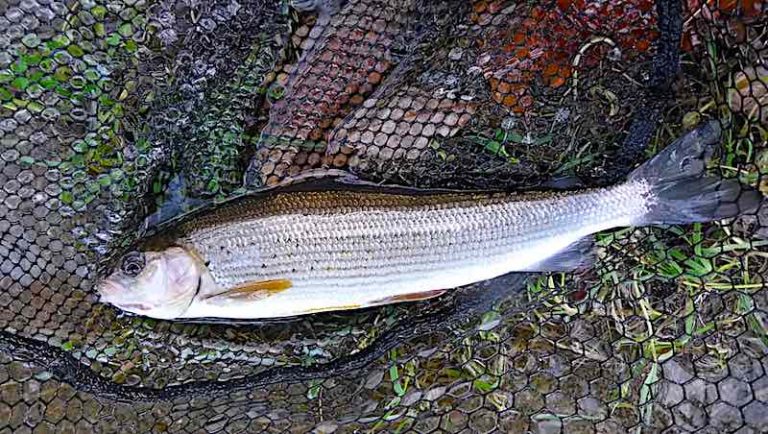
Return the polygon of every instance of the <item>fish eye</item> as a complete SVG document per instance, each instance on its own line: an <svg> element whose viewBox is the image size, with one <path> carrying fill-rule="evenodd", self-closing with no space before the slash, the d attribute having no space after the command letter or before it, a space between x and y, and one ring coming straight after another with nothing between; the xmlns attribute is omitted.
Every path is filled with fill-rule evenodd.
<svg viewBox="0 0 768 434"><path fill-rule="evenodd" d="M130 276L136 276L142 271L146 264L144 255L142 252L134 251L125 255L122 261L121 268L122 272Z"/></svg>

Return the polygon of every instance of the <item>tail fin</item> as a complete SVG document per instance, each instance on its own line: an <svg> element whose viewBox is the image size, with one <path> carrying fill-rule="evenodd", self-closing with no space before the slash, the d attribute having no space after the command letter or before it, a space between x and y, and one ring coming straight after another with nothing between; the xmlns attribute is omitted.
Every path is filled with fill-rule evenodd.
<svg viewBox="0 0 768 434"><path fill-rule="evenodd" d="M706 162L711 156L720 139L721 129L718 122L712 121L687 134L669 145L662 151L630 174L628 181L644 181L651 186L651 198L652 204L648 213L636 224L681 224L712 221L736 216L743 213L751 213L756 211L762 199L761 193L741 184L737 180L708 176L706 172Z"/></svg>

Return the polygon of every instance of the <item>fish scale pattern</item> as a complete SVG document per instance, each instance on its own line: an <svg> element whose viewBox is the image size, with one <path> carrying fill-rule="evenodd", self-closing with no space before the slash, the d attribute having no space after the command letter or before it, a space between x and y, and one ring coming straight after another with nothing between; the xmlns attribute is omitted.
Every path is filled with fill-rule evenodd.
<svg viewBox="0 0 768 434"><path fill-rule="evenodd" d="M262 0L63 0L0 0L0 433L159 432L197 433L312 432L491 433L495 432L632 433L714 432L753 433L768 432L768 291L766 287L768 220L765 204L756 213L721 222L664 228L625 229L597 235L597 265L574 273L518 276L463 288L434 300L275 322L203 324L161 321L127 315L99 302L93 284L137 236L145 217L163 208L177 214L192 205L238 192L245 178L253 189L289 181L307 172L346 170L365 180L423 187L476 188L567 188L608 184L702 121L719 118L725 132L710 169L766 193L768 189L768 84L765 1L671 1L355 0L329 2Z"/></svg>

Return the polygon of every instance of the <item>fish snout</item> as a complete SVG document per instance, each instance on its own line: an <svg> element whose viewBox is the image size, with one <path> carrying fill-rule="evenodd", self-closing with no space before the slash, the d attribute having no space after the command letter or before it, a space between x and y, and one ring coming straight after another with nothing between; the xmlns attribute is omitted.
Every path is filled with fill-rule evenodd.
<svg viewBox="0 0 768 434"><path fill-rule="evenodd" d="M97 290L100 295L102 301L107 301L114 300L120 294L124 293L125 289L123 285L118 282L108 279L106 279L97 286Z"/></svg>

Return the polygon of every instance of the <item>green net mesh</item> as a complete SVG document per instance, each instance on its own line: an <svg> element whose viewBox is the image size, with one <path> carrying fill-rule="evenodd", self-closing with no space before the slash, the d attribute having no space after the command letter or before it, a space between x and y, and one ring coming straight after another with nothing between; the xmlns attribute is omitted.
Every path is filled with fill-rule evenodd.
<svg viewBox="0 0 768 434"><path fill-rule="evenodd" d="M614 183L666 145L708 119L718 119L724 132L711 169L764 192L768 189L768 59L766 5L761 1L659 1L363 0L0 1L0 433L47 432L567 432L768 432L768 269L766 208L728 221L663 228L624 229L598 235L598 264L579 273L513 276L456 290L438 299L353 312L321 314L281 321L203 324L161 321L128 315L100 302L93 286L103 269L134 240L148 215L151 223L242 190L288 182L304 174L350 172L364 180L422 187L525 189L590 187Z"/></svg>

